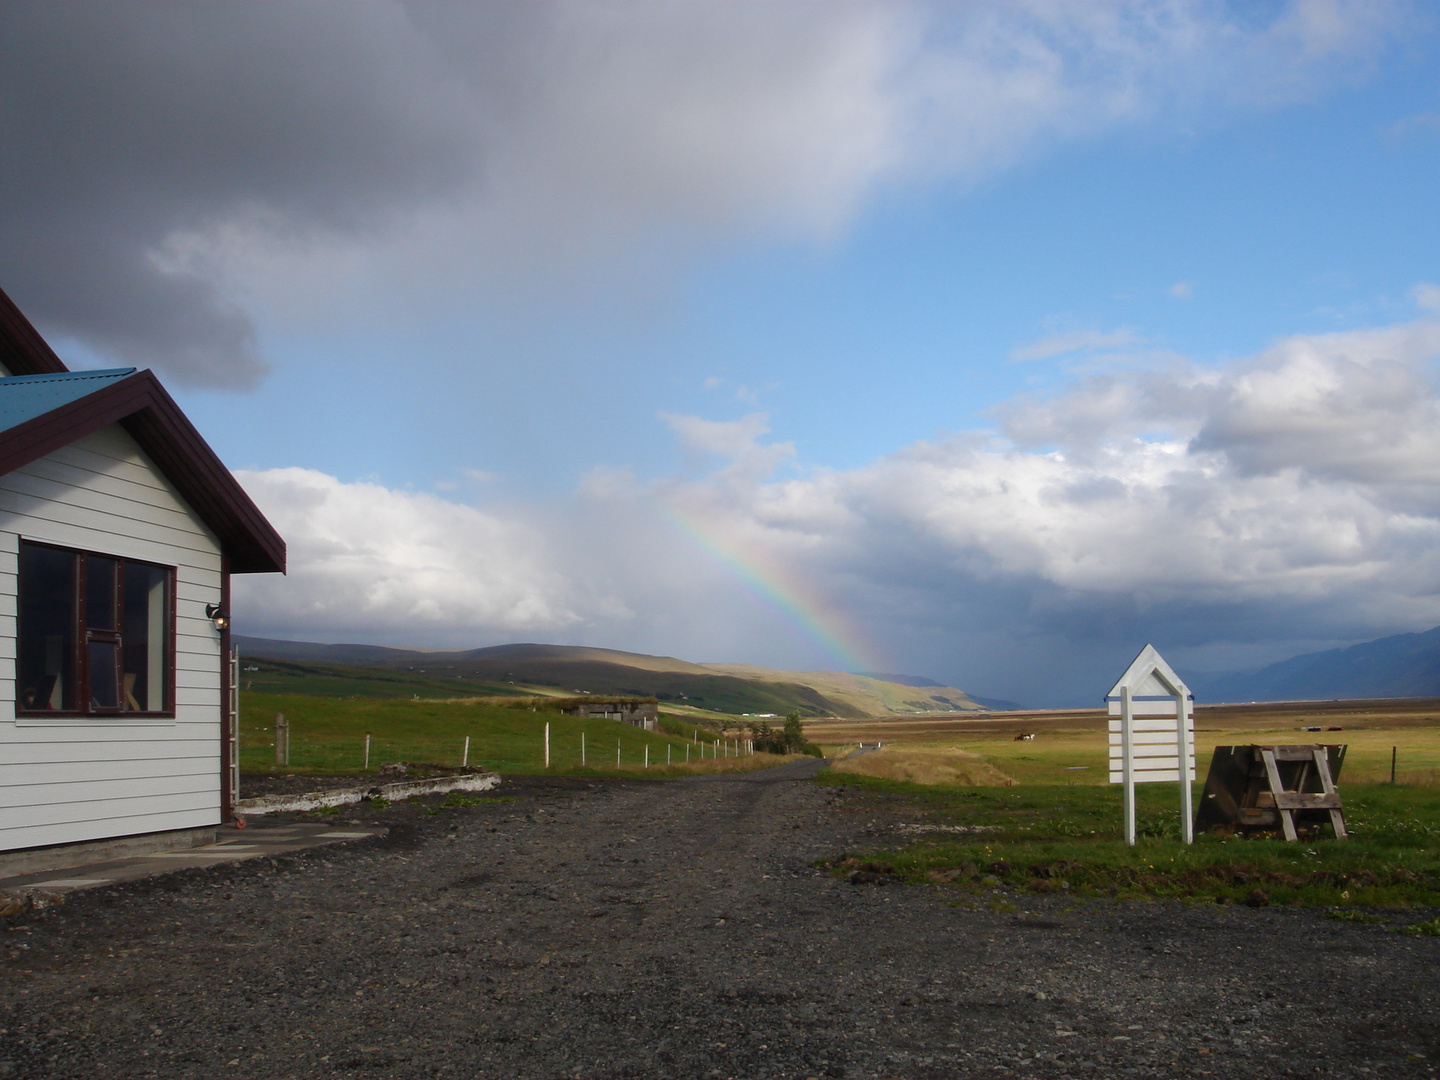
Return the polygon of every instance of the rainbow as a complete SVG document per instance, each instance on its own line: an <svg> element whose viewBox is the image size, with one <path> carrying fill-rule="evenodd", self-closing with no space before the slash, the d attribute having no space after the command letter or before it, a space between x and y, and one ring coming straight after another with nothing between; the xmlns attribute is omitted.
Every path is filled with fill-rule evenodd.
<svg viewBox="0 0 1440 1080"><path fill-rule="evenodd" d="M841 671L854 672L887 670L877 651L868 643L846 614L792 568L782 564L770 553L736 539L694 513L671 504L663 504L664 516L683 534L732 572L760 603L783 618L823 652Z"/></svg>

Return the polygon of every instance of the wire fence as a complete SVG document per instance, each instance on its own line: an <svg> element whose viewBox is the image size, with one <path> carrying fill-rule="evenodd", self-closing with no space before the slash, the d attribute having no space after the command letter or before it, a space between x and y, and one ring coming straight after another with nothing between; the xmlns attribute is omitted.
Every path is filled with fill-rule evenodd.
<svg viewBox="0 0 1440 1080"><path fill-rule="evenodd" d="M241 738L240 763L244 771L267 771L278 768L329 773L372 772L391 762L423 763L451 767L473 766L503 772L523 772L585 768L634 770L696 763L717 758L748 756L754 751L744 739L687 741L613 721L579 730L529 732L436 737L400 737L368 735L327 736L286 729L264 729Z"/></svg>

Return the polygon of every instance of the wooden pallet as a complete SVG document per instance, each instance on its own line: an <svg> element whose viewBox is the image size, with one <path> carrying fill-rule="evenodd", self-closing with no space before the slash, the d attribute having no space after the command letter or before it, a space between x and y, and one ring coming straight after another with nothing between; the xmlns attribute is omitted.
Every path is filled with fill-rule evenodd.
<svg viewBox="0 0 1440 1080"><path fill-rule="evenodd" d="M1222 830L1267 830L1279 825L1287 841L1299 839L1296 815L1302 815L1300 824L1328 819L1337 839L1346 838L1342 801L1334 783L1344 759L1347 746L1303 745L1216 746L1196 822L1197 831Z"/></svg>

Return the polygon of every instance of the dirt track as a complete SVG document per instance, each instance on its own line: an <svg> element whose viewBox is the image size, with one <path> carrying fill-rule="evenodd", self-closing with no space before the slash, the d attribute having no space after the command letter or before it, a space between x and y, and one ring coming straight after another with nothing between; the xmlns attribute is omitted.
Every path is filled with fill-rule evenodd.
<svg viewBox="0 0 1440 1080"><path fill-rule="evenodd" d="M854 886L811 870L810 860L860 844L888 823L852 808L853 798L801 781L809 762L768 773L675 782L512 784L518 802L425 814L417 807L364 816L392 823L392 837L270 863L249 863L94 891L0 933L0 1077L753 1077L1432 1076L1440 1059L1436 1005L1440 943L1291 910L1103 904L1066 908L1060 900L1014 898L1026 914L961 909L930 887Z"/></svg>

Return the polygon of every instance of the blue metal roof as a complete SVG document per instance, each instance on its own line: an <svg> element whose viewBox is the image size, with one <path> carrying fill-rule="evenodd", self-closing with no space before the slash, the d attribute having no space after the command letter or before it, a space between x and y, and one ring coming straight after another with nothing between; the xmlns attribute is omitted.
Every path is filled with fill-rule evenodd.
<svg viewBox="0 0 1440 1080"><path fill-rule="evenodd" d="M86 396L134 374L136 368L121 368L19 376L0 377L0 431L8 430Z"/></svg>

